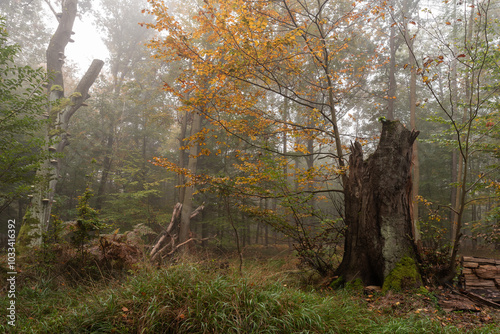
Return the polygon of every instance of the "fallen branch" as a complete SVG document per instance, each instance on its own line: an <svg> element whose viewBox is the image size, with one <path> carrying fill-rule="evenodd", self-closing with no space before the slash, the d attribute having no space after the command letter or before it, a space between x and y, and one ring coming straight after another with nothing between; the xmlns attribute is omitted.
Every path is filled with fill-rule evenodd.
<svg viewBox="0 0 500 334"><path fill-rule="evenodd" d="M459 290L459 292L463 295L467 297L472 301L484 305L495 308L500 309L500 304L476 294L465 290Z"/></svg>
<svg viewBox="0 0 500 334"><path fill-rule="evenodd" d="M164 253L170 248L173 249L166 255L171 255L180 247L193 240L195 238L192 238L176 246L175 244L178 238L178 233L180 226L181 221L182 205L181 203L177 203L174 207L171 220L167 228L160 235L159 239L151 250L150 255L151 261L156 261L160 255ZM190 219L192 219L199 215L203 210L205 206L204 203L195 210L190 214Z"/></svg>
<svg viewBox="0 0 500 334"><path fill-rule="evenodd" d="M212 239L213 239L217 236L203 238L201 239L195 238L191 238L182 243L178 244L174 249L167 254L167 255L171 255L175 253L179 248L189 243L194 241L199 242L206 241Z"/></svg>

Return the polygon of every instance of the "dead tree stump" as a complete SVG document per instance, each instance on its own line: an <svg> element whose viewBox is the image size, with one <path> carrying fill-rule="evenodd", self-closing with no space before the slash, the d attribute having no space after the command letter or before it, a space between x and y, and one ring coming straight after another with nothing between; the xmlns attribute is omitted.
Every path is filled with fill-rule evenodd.
<svg viewBox="0 0 500 334"><path fill-rule="evenodd" d="M409 265L413 262L413 268L401 268L399 269L416 271L417 253L413 240L412 223L412 183L411 176L412 146L419 132L406 129L399 121L384 121L380 141L376 150L367 160L363 159L362 145L358 141L352 145L348 173L344 179L346 236L343 260L336 272L346 282L360 278L365 285L382 285L391 272L399 264ZM417 271L417 277L405 278L410 285L420 285L421 281ZM408 257L414 261L407 261Z"/></svg>

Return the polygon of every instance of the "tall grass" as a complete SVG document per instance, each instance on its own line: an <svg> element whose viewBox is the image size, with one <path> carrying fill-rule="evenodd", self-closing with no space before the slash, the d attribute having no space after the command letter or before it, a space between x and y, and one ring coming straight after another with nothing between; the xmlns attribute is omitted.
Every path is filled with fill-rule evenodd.
<svg viewBox="0 0 500 334"><path fill-rule="evenodd" d="M251 272L245 277L209 266L182 264L160 269L149 268L130 276L126 281L113 283L106 287L63 289L41 285L23 288L18 295L18 314L17 327L13 329L1 323L0 332L25 333L321 333L461 333L459 329L452 327L442 327L439 323L417 317L395 318L370 312L359 298L354 298L348 291L303 291L284 275L268 275L262 272ZM495 326L481 328L471 333L497 333ZM7 305L4 301L0 301L3 310Z"/></svg>

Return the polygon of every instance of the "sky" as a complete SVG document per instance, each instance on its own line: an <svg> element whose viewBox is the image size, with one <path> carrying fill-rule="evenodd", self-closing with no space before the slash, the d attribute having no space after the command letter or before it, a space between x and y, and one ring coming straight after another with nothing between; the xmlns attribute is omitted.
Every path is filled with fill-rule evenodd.
<svg viewBox="0 0 500 334"><path fill-rule="evenodd" d="M73 30L76 34L72 38L76 41L73 43L69 43L65 51L67 59L77 64L79 68L79 72L83 75L94 59L99 59L105 61L109 56L109 54L106 47L102 41L96 28L92 25L91 20L87 15L81 18L83 19L76 18Z"/></svg>

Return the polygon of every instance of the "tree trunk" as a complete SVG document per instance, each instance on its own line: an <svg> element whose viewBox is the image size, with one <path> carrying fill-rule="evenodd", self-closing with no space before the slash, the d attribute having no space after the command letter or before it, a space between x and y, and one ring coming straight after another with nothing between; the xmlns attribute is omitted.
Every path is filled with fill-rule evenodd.
<svg viewBox="0 0 500 334"><path fill-rule="evenodd" d="M107 143L105 151L105 155L103 159L102 168L103 168L100 179L96 199L95 210L102 210L102 205L105 199L105 194L108 177L111 170L112 164L113 159L112 158L113 153L114 137L114 126L115 125L111 124L107 139Z"/></svg>
<svg viewBox="0 0 500 334"><path fill-rule="evenodd" d="M419 252L421 251L421 240L420 229L418 224L419 218L419 213L417 199L419 192L420 171L419 166L418 147L418 143L416 140L413 145L413 169L412 173L413 177L413 190L412 199L414 204L413 209L413 236ZM411 53L413 49L414 40L411 40L409 48L409 62L411 70L410 77L410 97L409 101L410 105L410 126L412 130L417 130L416 117L416 106L417 100L416 96L417 78L416 71L417 71L415 59ZM405 33L407 41L410 41L410 37L407 29Z"/></svg>
<svg viewBox="0 0 500 334"><path fill-rule="evenodd" d="M179 242L183 243L188 240L190 229L190 216L192 209L192 204L194 189L193 185L185 187L185 191L181 216L181 222L179 236ZM190 148L188 162L188 169L192 174L196 173L199 148L199 144L193 141ZM198 112L193 115L193 120L191 128L191 136L195 136L201 129L201 125L202 117ZM181 251L183 252L188 248L182 247ZM188 182L191 180L188 176L186 182Z"/></svg>
<svg viewBox="0 0 500 334"><path fill-rule="evenodd" d="M71 40L72 30L77 11L77 0L66 0L64 4L57 29L51 39L46 53L47 59L47 71L50 77L48 84L48 91L49 99L52 103L49 107L48 114L49 122L45 135L46 142L56 142L55 147L46 147L49 156L37 172L39 182L35 187L31 204L26 213L19 237L18 244L20 251L26 247L40 246L42 242L42 236L48 229L52 205L60 169L60 162L58 158L54 157L54 153L62 153L64 149L69 143L67 130L69 126L69 121L74 114L83 104L85 100L89 98L88 91L98 76L104 64L102 60L94 60L89 68L78 84L74 92L68 97L64 98L64 82L62 72L62 68L65 48Z"/></svg>
<svg viewBox="0 0 500 334"><path fill-rule="evenodd" d="M397 87L396 86L396 53L397 49L396 42L396 29L393 25L390 29L390 52L389 75L389 79L388 96L387 119L394 120L395 109L396 91Z"/></svg>
<svg viewBox="0 0 500 334"><path fill-rule="evenodd" d="M183 168L187 168L186 157L186 153L184 149L180 149L184 146L184 139L186 138L189 113L188 111L185 111L181 118L182 118L181 123L181 131L178 138L179 146L179 167ZM184 187L178 187L178 201L182 203L184 201L185 189ZM179 172L178 177L178 184L182 186L185 182L185 176Z"/></svg>
<svg viewBox="0 0 500 334"><path fill-rule="evenodd" d="M403 259L408 257L414 260L418 257L412 237L412 218L411 214L412 196L411 164L412 160L412 146L419 132L415 131L410 131L397 121L384 121L380 140L377 151L364 162L361 144L356 141L352 146L349 161L349 173L345 179L345 220L347 227L343 260L336 272L345 281L360 279L367 285L382 285L389 274ZM419 276L412 284L419 285L421 281Z"/></svg>

